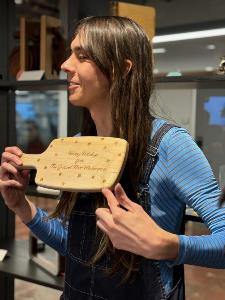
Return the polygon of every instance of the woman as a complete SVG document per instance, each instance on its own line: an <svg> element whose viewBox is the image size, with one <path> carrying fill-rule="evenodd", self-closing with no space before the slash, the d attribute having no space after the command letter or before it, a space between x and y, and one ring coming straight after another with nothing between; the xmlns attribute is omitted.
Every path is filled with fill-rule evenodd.
<svg viewBox="0 0 225 300"><path fill-rule="evenodd" d="M119 17L92 17L79 21L71 45L71 54L61 67L68 75L69 100L72 104L84 107L84 122L81 135L113 136L127 139L130 147L127 163L120 182L113 192L107 189L97 194L84 193L74 194L64 192L53 216L46 220L46 213L32 204L24 195L29 176L26 171L20 172L10 162L20 165L22 151L16 147L7 147L2 155L0 188L5 202L37 236L66 256L65 288L61 299L180 299L184 299L182 269L178 265L189 264L219 268L225 268L224 248L225 244L225 211L217 207L220 191L207 160L188 133L184 129L167 125L164 120L155 118L149 111L149 100L153 89L152 68L152 55L150 43L143 29L131 19ZM212 233L207 236L197 236L191 237L179 234L182 223L183 213L187 203L200 215ZM68 228L63 224L69 219Z"/></svg>

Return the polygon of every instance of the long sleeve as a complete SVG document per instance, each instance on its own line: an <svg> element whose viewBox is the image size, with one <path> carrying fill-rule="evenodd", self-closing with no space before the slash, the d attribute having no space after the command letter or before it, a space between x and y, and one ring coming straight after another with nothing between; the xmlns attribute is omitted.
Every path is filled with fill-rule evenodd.
<svg viewBox="0 0 225 300"><path fill-rule="evenodd" d="M61 220L59 218L53 219L48 219L47 216L47 212L39 208L37 208L37 212L34 217L30 222L26 224L29 228L37 237L60 253L61 255L65 255L67 246L67 238L68 232L67 228L63 225Z"/></svg>
<svg viewBox="0 0 225 300"><path fill-rule="evenodd" d="M174 264L190 264L208 267L221 268L225 268L225 257L224 253L225 247L225 208L218 208L218 199L220 195L220 190L207 160L202 152L195 143L189 134L184 129L177 129L170 135L167 153L167 165L168 175L171 181L172 188L176 197L185 202L188 206L193 208L202 219L210 231L210 235L200 236L189 236L179 235L180 247L179 256Z"/></svg>

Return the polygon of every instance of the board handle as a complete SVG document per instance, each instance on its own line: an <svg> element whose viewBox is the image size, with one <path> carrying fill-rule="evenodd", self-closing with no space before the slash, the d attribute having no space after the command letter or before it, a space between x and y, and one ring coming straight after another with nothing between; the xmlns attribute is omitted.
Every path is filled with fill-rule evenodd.
<svg viewBox="0 0 225 300"><path fill-rule="evenodd" d="M29 154L23 153L22 157L21 157L23 164L19 167L22 169L37 169L37 166L40 161L41 157L41 154Z"/></svg>

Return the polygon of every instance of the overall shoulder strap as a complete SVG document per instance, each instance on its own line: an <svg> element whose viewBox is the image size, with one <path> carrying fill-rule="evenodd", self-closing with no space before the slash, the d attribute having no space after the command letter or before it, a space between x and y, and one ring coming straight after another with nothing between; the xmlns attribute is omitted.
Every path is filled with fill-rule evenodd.
<svg viewBox="0 0 225 300"><path fill-rule="evenodd" d="M160 143L163 137L171 128L176 127L180 127L173 124L167 124L165 123L157 130L148 146L145 161L145 166L143 170L141 182L146 185L148 185L149 179L150 176L154 168L158 154L158 151ZM179 265L174 267L173 280L175 285L180 282L181 283L177 286L176 293L169 298L171 300L184 300L185 298L184 276L184 269L183 265ZM184 234L184 228L185 224L184 221L184 217L183 215L183 220L181 225L180 234ZM143 204L147 207L148 207L149 203L148 204L147 199L146 198ZM184 215L185 213L185 209L183 213Z"/></svg>
<svg viewBox="0 0 225 300"><path fill-rule="evenodd" d="M151 202L149 192L149 179L152 172L154 168L158 154L158 149L161 141L164 135L173 127L177 127L176 125L170 124L163 124L156 132L148 145L147 150L144 161L143 166L141 177L139 183L139 190L138 195L142 206L145 210L146 212L150 212L151 210Z"/></svg>
<svg viewBox="0 0 225 300"><path fill-rule="evenodd" d="M141 179L141 183L144 184L148 184L150 175L151 173L154 168L158 154L158 149L161 141L163 137L170 129L174 127L179 127L173 124L168 124L166 123L162 125L156 132L148 145L145 160L145 165L142 174Z"/></svg>

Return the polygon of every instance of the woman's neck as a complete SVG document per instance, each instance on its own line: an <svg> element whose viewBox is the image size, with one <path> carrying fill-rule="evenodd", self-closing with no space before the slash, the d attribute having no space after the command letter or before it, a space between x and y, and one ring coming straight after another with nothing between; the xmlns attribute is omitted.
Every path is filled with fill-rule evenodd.
<svg viewBox="0 0 225 300"><path fill-rule="evenodd" d="M113 136L113 129L111 113L110 109L106 109L99 111L90 111L91 116L95 124L98 137L99 136Z"/></svg>

